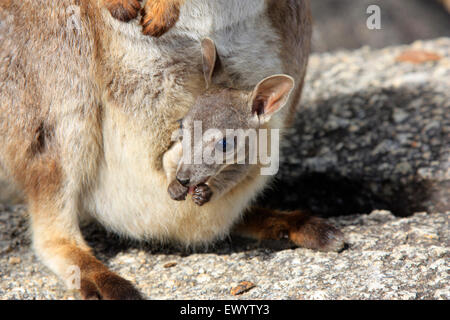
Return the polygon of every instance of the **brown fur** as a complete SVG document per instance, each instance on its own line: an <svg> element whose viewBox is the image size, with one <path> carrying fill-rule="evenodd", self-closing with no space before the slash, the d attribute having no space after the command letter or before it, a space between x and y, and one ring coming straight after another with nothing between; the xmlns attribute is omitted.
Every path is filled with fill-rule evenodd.
<svg viewBox="0 0 450 320"><path fill-rule="evenodd" d="M137 17L141 8L139 1L141 0L104 0L106 6L110 12L113 17L121 21L127 22Z"/></svg>
<svg viewBox="0 0 450 320"><path fill-rule="evenodd" d="M289 112L292 115L296 113L299 106L305 77L306 73L301 72L306 69L310 52L310 41L312 30L312 22L310 5L309 1L283 0L285 1L273 0L267 0L268 4L268 13L273 25L282 39L283 46L280 50L285 72L293 77L298 85L296 90L292 94L292 103ZM291 27L294 25L302 31L302 36L298 33L292 32ZM293 122L294 116L287 117L286 125L290 126ZM301 59L293 59L289 52L297 52Z"/></svg>
<svg viewBox="0 0 450 320"><path fill-rule="evenodd" d="M174 26L177 21L179 17L181 5L184 3L184 0L151 0L146 3L144 10L144 14L142 18L141 23L143 27L143 34L150 35L156 37L160 37Z"/></svg>
<svg viewBox="0 0 450 320"><path fill-rule="evenodd" d="M79 267L81 271L80 288L80 292L83 298L90 300L94 299L111 300L143 299L140 294L129 281L122 278L116 274L110 271L99 261L93 256L91 250L80 245L68 239L60 238L52 238L45 246L45 250L49 253L55 254L68 260L73 265Z"/></svg>
<svg viewBox="0 0 450 320"><path fill-rule="evenodd" d="M295 211L289 212L253 207L245 213L243 221L235 227L235 232L260 240L267 239L273 240L288 239L298 246L323 251L336 251L342 249L342 233L334 227L327 223L322 219L310 215L301 211Z"/></svg>

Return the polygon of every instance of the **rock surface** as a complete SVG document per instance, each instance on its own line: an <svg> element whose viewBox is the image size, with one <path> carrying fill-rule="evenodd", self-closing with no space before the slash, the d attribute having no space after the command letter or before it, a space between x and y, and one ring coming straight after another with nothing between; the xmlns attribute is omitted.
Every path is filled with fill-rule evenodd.
<svg viewBox="0 0 450 320"><path fill-rule="evenodd" d="M433 214L419 213L407 218L396 218L388 211L375 211L368 215L360 215L340 217L332 221L345 232L349 247L341 253L326 253L291 247L287 243L257 242L239 238L221 242L206 250L199 250L195 253L175 248L122 242L98 228L90 227L85 230L89 242L95 249L95 254L113 270L134 282L145 295L152 299L450 299L449 272L449 214ZM61 282L36 259L31 250L26 235L26 225L23 215L26 208L19 206L4 208L0 214L0 298L5 299L78 299L78 294L65 290ZM243 281L250 282L256 286L239 296L232 295L231 290Z"/></svg>
<svg viewBox="0 0 450 320"><path fill-rule="evenodd" d="M312 56L302 104L292 127L286 132L279 173L273 190L266 194L265 203L274 207L289 209L301 207L326 216L354 213L366 213L376 209L388 209L396 215L406 216L418 211L444 212L450 209L450 38L442 38L434 41L417 42L410 46L403 46L374 51L365 48L351 52L326 53Z"/></svg>
<svg viewBox="0 0 450 320"><path fill-rule="evenodd" d="M325 253L291 247L288 243L256 242L234 237L203 250L187 251L173 247L123 242L96 226L84 228L85 236L98 257L113 270L134 282L147 297L156 299L449 299L449 217L450 91L450 39L439 39L434 41L416 43L409 47L397 47L374 51L364 48L354 52L341 52L312 56L302 107L293 127L288 133L278 181L264 199L267 204L279 207L304 207L324 215L342 215L330 218L346 235L349 248L339 253ZM66 290L60 281L36 259L30 247L25 220L26 207L18 205L0 207L0 299L76 299L78 294ZM440 60L420 63L397 62L396 58L407 49L431 51L440 55ZM231 295L231 290L243 281L249 281L256 286L238 296ZM372 211L372 209L390 209L395 215L388 211ZM398 215L410 215L404 219Z"/></svg>
<svg viewBox="0 0 450 320"><path fill-rule="evenodd" d="M417 39L431 39L450 36L450 21L449 17L450 7L450 0L439 0L435 1L427 0L338 0L312 0L311 4L314 21L314 28L312 48L314 52L321 52L334 51L342 49L356 49L368 44L371 48L383 48L389 46L411 43ZM366 27L368 18L373 15L374 11L368 14L366 10L374 4L380 8L381 30L372 30ZM445 8L449 9L448 13Z"/></svg>

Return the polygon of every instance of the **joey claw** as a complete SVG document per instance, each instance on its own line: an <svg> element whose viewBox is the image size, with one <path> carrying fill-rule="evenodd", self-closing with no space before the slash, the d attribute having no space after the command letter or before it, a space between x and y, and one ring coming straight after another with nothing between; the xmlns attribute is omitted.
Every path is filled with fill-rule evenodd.
<svg viewBox="0 0 450 320"><path fill-rule="evenodd" d="M213 194L213 193L209 186L205 184L200 184L195 187L192 198L193 198L194 203L198 205L199 206L201 206L206 203L209 202Z"/></svg>

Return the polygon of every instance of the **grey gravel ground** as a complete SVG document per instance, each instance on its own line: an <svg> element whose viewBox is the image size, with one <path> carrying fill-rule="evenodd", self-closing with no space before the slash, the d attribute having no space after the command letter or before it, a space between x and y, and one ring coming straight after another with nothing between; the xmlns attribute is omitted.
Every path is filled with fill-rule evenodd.
<svg viewBox="0 0 450 320"><path fill-rule="evenodd" d="M113 270L134 282L147 297L154 299L442 299L450 299L449 272L449 190L450 42L449 38L417 43L410 47L397 47L374 51L365 48L357 51L317 55L312 57L303 103L294 127L288 134L278 181L264 199L267 204L279 207L305 207L326 216L342 215L330 218L346 235L349 248L339 253L325 253L291 247L288 243L256 242L234 237L203 250L187 251L173 247L123 242L95 225L83 229L97 256ZM34 257L28 241L24 206L0 206L0 299L78 299L76 293L66 290L56 277ZM403 51L411 47L435 52L443 56L439 61L420 64L400 63L394 60ZM255 284L254 288L240 296L232 296L229 291L241 281L249 281ZM390 209L395 215L388 211L371 211L375 209Z"/></svg>

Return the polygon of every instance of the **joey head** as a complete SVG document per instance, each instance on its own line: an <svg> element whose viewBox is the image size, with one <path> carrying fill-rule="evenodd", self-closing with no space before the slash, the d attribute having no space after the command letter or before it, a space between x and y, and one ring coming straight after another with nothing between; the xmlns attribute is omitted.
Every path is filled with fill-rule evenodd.
<svg viewBox="0 0 450 320"><path fill-rule="evenodd" d="M214 75L219 72L220 67L214 43L211 39L207 38L202 41L203 68L206 85L206 89L197 99L184 118L180 120L180 127L176 142L163 158L164 167L169 183L168 192L172 199L179 201L185 200L187 195L191 193L193 202L200 206L228 191L242 180L250 169L251 165L258 165L258 158L255 163L250 163L251 154L250 150L254 150L248 145L259 141L258 130L264 128L272 115L281 110L284 106L294 85L294 80L288 75L274 75L266 78L259 82L253 90L238 90L233 88L215 85L213 81Z"/></svg>

